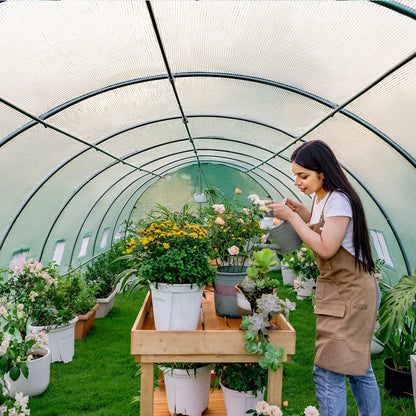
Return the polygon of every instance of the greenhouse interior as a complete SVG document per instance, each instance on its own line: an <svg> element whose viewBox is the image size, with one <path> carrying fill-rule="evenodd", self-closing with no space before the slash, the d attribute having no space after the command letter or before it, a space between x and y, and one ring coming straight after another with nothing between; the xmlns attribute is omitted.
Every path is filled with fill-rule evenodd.
<svg viewBox="0 0 416 416"><path fill-rule="evenodd" d="M283 415L415 415L416 403L416 110L416 4L410 0L329 1L200 0L1 0L0 155L0 385L0 415L65 416L173 415L206 416ZM336 184L329 186L326 171L303 163L296 157L316 143L331 149L354 196ZM173 300L180 295L165 294L171 285L190 284L190 293L197 289L196 322L186 329L183 317L173 324ZM327 227L314 232L308 227L312 206L335 195L345 199L351 214L328 215ZM337 413L324 405L315 373L315 368L341 375L344 388ZM256 334L253 328L265 291L252 302L239 286L251 277L256 288L275 287L272 296L279 309L262 312L268 326ZM366 369L354 371L352 363L330 365L320 368L327 350L336 351L334 338L341 324L350 328L341 351ZM376 397L365 414L354 383L371 370ZM202 393L172 383L174 369L194 381L206 372ZM353 223L355 254L344 250L344 234ZM157 302L171 306L168 326L160 323ZM48 357L41 381L32 380L39 357ZM68 330L69 348L51 334L55 328ZM324 309L330 283L338 293L328 301L340 313ZM189 316L192 303L189 292L177 306ZM285 251L278 238L289 239L293 232L297 245ZM337 240L337 248L327 255L322 242ZM238 268L241 276L227 284L219 274L232 275ZM333 265L342 254L353 271ZM83 316L95 317L86 329L77 330ZM305 170L320 183L312 193ZM232 403L225 393L230 389L243 395ZM387 381L388 373L402 373L400 381ZM238 301L240 294L249 307L244 314ZM308 254L308 270L296 269ZM284 269L293 275L285 282ZM308 295L300 294L312 282ZM249 385L250 376L258 385Z"/></svg>

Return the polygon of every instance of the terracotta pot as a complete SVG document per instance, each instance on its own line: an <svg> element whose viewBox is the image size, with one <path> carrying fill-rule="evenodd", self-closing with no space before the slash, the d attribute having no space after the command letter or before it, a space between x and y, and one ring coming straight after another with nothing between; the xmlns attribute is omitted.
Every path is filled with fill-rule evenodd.
<svg viewBox="0 0 416 416"><path fill-rule="evenodd" d="M78 315L78 320L75 326L75 339L80 339L84 338L92 327L94 323L97 309L99 308L99 304L98 303L94 305L94 307L87 314L83 315Z"/></svg>

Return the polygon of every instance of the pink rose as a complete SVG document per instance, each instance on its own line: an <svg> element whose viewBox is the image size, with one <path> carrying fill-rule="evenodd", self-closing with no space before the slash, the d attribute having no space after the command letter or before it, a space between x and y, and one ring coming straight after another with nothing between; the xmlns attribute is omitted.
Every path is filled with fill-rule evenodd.
<svg viewBox="0 0 416 416"><path fill-rule="evenodd" d="M225 206L222 204L215 204L211 207L217 212L221 213L225 212Z"/></svg>
<svg viewBox="0 0 416 416"><path fill-rule="evenodd" d="M305 408L304 413L305 416L318 416L320 415L318 410L313 406L309 406Z"/></svg>
<svg viewBox="0 0 416 416"><path fill-rule="evenodd" d="M225 225L225 222L221 217L217 217L215 221L217 223L220 225Z"/></svg>
<svg viewBox="0 0 416 416"><path fill-rule="evenodd" d="M239 250L237 246L234 245L227 249L230 255L235 256L233 255L237 255L239 254Z"/></svg>

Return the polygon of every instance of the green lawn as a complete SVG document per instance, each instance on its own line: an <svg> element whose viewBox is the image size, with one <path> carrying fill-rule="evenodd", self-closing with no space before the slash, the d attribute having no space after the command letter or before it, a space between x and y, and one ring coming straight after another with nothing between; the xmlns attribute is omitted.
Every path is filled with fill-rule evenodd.
<svg viewBox="0 0 416 416"><path fill-rule="evenodd" d="M139 416L139 402L131 402L139 389L139 379L136 375L137 367L130 353L130 331L144 298L143 294L133 300L120 295L116 296L114 307L108 316L95 321L94 327L85 339L75 341L75 353L73 361L67 364L55 363L51 364L51 381L48 389L42 396L31 398L29 402L32 416ZM317 405L312 377L314 346L315 321L310 300L297 301L297 310L290 313L290 321L297 333L297 352L292 358L292 362L284 366L283 400L288 400L291 407L300 412L308 405ZM414 399L390 399L382 386L384 381L383 355L373 357L372 363L380 388L383 416L415 416ZM348 387L348 416L358 415L353 397ZM278 292L282 298L297 299L290 287L281 287Z"/></svg>

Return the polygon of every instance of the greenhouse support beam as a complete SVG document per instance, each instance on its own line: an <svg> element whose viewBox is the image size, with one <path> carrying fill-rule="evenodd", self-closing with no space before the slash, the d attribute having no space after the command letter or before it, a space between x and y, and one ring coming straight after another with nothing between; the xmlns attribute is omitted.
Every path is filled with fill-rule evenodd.
<svg viewBox="0 0 416 416"><path fill-rule="evenodd" d="M26 111L18 107L6 100L0 97L0 102L12 108L22 114L28 117L47 128L49 128L59 133L68 137L84 144L90 148L102 153L119 162L125 165L133 168L140 171L140 168L134 165L128 163L114 155L111 154L95 145L90 143L67 132L59 128L54 126L38 117L33 115ZM149 171L145 171L145 173L150 174L157 175Z"/></svg>
<svg viewBox="0 0 416 416"><path fill-rule="evenodd" d="M416 10L408 6L401 4L396 1L388 0L369 0L373 3L378 4L399 13L412 18L412 19L416 20Z"/></svg>
<svg viewBox="0 0 416 416"><path fill-rule="evenodd" d="M341 110L355 100L364 94L376 85L396 71L408 63L416 57L416 51L380 76L356 94L354 95L342 104L338 106L332 111L313 126L307 130L288 145L279 151L274 155L262 163L267 162L275 157L287 149L301 140L306 136ZM260 164L252 169L255 169L262 165Z"/></svg>
<svg viewBox="0 0 416 416"><path fill-rule="evenodd" d="M169 81L172 87L182 118L189 140L193 148L193 149L200 171L201 169L198 153L188 126L188 120L184 112L177 90L174 82L174 78L171 71L160 34L150 1L146 0L146 4L151 20L152 24L157 40L169 78Z"/></svg>

